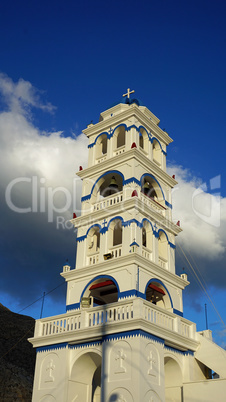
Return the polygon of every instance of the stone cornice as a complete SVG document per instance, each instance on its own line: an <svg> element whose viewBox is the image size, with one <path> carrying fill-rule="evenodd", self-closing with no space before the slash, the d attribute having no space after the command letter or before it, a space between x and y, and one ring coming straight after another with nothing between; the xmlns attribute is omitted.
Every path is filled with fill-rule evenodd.
<svg viewBox="0 0 226 402"><path fill-rule="evenodd" d="M120 337L120 333L124 332L128 333L127 337L130 337L128 331L142 330L161 339L165 340L165 345L177 348L182 351L196 351L200 343L193 339L186 337L168 329L153 323L149 322L142 318L135 319L109 323L104 326L95 327L91 327L65 333L63 332L56 334L42 337L38 336L33 338L28 338L35 348L51 345L56 345L57 349L57 344L68 343L73 345L76 338L76 344L83 343L94 342L94 340L102 340L106 336L114 334Z"/></svg>
<svg viewBox="0 0 226 402"><path fill-rule="evenodd" d="M168 271L157 264L145 258L141 255L137 253L129 254L115 259L111 259L106 261L101 262L97 264L89 266L85 266L68 271L60 274L67 282L73 280L77 280L82 279L86 277L88 278L92 275L93 276L95 269L95 276L106 274L106 270L110 275L114 272L122 269L122 267L128 268L126 267L133 265L141 267L145 271L150 275L154 277L159 279L165 283L167 282L173 286L178 288L183 289L190 283L179 276ZM120 269L119 266L119 260L120 262Z"/></svg>
<svg viewBox="0 0 226 402"><path fill-rule="evenodd" d="M162 229L165 229L175 235L178 235L182 230L181 228L171 221L170 221L162 215L148 206L143 204L141 200L137 197L132 197L125 200L120 203L109 206L105 209L101 209L97 211L93 211L92 213L88 213L85 215L80 216L71 220L74 227L78 228L85 225L91 225L97 222L107 218L109 219L117 214L118 216L123 212L128 211L133 208L134 208L146 218L148 218L160 225Z"/></svg>
<svg viewBox="0 0 226 402"><path fill-rule="evenodd" d="M100 164L95 165L87 168L76 173L81 179L91 178L96 176L98 174L100 175L104 173L109 170L117 168L118 164L121 163L126 162L134 158L135 160L139 162L144 166L148 174L148 170L157 178L161 179L164 183L168 185L172 188L177 184L178 184L176 180L172 178L169 174L165 172L158 166L153 162L142 152L138 148L134 148L122 154L108 158Z"/></svg>
<svg viewBox="0 0 226 402"><path fill-rule="evenodd" d="M92 135L97 135L105 131L111 127L116 126L125 121L125 120L134 116L139 120L139 122L146 126L149 131L155 132L160 140L167 145L173 141L168 134L163 131L160 127L146 116L143 111L139 109L139 108L136 104L132 104L128 109L123 111L120 113L116 114L111 117L83 130L83 132L88 138Z"/></svg>

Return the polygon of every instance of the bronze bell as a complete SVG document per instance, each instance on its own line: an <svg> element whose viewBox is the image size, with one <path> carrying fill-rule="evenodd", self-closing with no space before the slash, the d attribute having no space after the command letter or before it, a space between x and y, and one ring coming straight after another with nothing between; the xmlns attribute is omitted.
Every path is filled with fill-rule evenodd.
<svg viewBox="0 0 226 402"><path fill-rule="evenodd" d="M115 176L112 176L109 186L111 188L118 188L118 185L116 181Z"/></svg>

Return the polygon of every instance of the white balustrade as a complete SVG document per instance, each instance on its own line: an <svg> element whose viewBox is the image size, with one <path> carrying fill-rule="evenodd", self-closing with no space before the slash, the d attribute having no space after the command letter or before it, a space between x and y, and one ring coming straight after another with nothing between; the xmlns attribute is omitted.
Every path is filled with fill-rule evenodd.
<svg viewBox="0 0 226 402"><path fill-rule="evenodd" d="M89 265L97 264L99 261L99 254L95 254L93 255L88 257Z"/></svg>
<svg viewBox="0 0 226 402"><path fill-rule="evenodd" d="M162 268L167 268L167 260L162 257L159 256L158 260L159 264Z"/></svg>
<svg viewBox="0 0 226 402"><path fill-rule="evenodd" d="M152 251L151 251L145 247L143 245L142 250L142 256L146 258L147 259L152 260Z"/></svg>
<svg viewBox="0 0 226 402"><path fill-rule="evenodd" d="M96 164L98 164L106 160L107 158L107 154L102 155L101 157L97 158L96 159Z"/></svg>
<svg viewBox="0 0 226 402"><path fill-rule="evenodd" d="M122 146L118 148L114 151L114 156L120 155L121 154L125 152L125 145Z"/></svg>
<svg viewBox="0 0 226 402"><path fill-rule="evenodd" d="M137 298L130 300L124 300L103 306L84 308L78 311L69 312L60 316L56 316L51 319L45 318L36 321L35 337L40 337L55 336L81 330L85 328L98 327L106 325L112 326L117 322L131 321L134 319L140 318L146 321L179 334L187 338L195 339L195 327L193 323L173 313L163 309L147 301Z"/></svg>
<svg viewBox="0 0 226 402"><path fill-rule="evenodd" d="M122 246L118 247L116 247L112 248L109 252L112 254L112 258L116 258L121 257L122 253Z"/></svg>
<svg viewBox="0 0 226 402"><path fill-rule="evenodd" d="M140 193L140 198L143 203L156 211L162 215L165 216L165 210L167 209L160 204L142 193Z"/></svg>
<svg viewBox="0 0 226 402"><path fill-rule="evenodd" d="M119 203L123 201L123 191L114 194L114 195L104 198L100 201L94 204L93 207L93 211L103 210L106 209L111 206Z"/></svg>

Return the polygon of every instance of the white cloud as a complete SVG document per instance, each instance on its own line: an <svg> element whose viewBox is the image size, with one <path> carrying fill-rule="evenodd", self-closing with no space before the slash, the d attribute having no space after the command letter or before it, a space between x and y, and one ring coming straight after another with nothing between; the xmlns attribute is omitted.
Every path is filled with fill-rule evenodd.
<svg viewBox="0 0 226 402"><path fill-rule="evenodd" d="M42 102L40 96L42 93L41 91L33 87L31 83L20 78L18 82L14 83L12 79L5 74L0 73L0 91L10 111L26 114L31 106L48 112L52 112L57 108L48 102L44 103Z"/></svg>
<svg viewBox="0 0 226 402"><path fill-rule="evenodd" d="M220 260L224 255L225 251L226 229L226 199L220 198L219 177L211 179L209 183L202 183L199 179L192 177L188 170L177 166L170 166L168 170L170 175L175 174L178 184L174 189L172 194L173 204L173 217L175 221L180 220L183 231L179 236L177 241L184 247L197 256L202 257L208 260L216 259ZM211 192L203 191L209 189L209 184Z"/></svg>

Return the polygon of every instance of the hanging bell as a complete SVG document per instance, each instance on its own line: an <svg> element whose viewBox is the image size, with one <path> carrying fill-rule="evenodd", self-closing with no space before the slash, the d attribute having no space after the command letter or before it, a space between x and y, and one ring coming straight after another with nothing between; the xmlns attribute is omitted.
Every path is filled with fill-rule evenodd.
<svg viewBox="0 0 226 402"><path fill-rule="evenodd" d="M146 196L148 194L150 190L149 184L146 180L143 186L143 192Z"/></svg>
<svg viewBox="0 0 226 402"><path fill-rule="evenodd" d="M115 176L112 176L109 186L111 188L118 188L118 185L116 181Z"/></svg>

